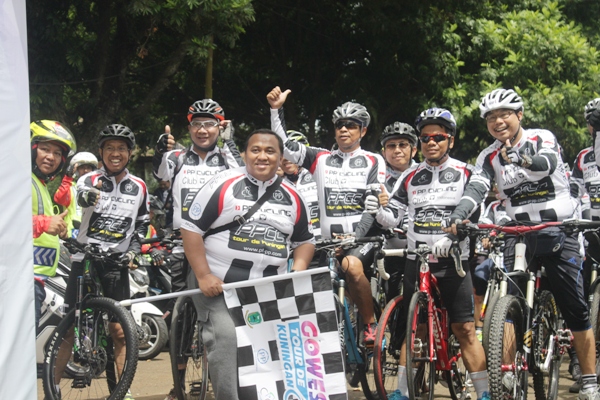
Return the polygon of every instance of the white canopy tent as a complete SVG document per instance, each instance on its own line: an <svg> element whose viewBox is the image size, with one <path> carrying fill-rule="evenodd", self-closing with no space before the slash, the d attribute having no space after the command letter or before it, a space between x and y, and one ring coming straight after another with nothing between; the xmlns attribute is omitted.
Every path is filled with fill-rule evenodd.
<svg viewBox="0 0 600 400"><path fill-rule="evenodd" d="M36 381L34 320L31 197L31 160L29 142L29 95L27 49L26 14L25 0L0 0L0 184L2 186L0 200L0 399L35 399L37 395Z"/></svg>

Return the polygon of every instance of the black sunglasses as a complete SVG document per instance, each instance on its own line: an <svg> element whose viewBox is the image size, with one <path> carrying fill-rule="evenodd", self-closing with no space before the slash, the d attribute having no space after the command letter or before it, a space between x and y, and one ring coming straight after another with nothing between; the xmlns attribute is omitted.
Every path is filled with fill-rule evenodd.
<svg viewBox="0 0 600 400"><path fill-rule="evenodd" d="M360 128L361 125L360 125L353 121L349 120L338 120L334 125L336 129L341 129L345 127L348 129L356 129Z"/></svg>
<svg viewBox="0 0 600 400"><path fill-rule="evenodd" d="M425 144L429 143L430 139L437 143L439 143L448 139L450 135L437 134L435 135L424 135L419 137L419 141L424 144Z"/></svg>

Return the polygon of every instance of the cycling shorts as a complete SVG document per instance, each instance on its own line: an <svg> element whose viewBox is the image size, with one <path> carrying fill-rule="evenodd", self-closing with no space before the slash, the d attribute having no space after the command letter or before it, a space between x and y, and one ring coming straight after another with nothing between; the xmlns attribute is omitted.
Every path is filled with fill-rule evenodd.
<svg viewBox="0 0 600 400"><path fill-rule="evenodd" d="M450 323L457 323L474 322L474 311L473 288L471 276L468 266L468 262L463 259L462 264L466 274L462 279L456 271L453 260L448 258L441 258L438 263L429 263L430 270L437 280L438 287L440 291L442 303L447 309ZM418 287L416 285L419 274L419 260L407 260L404 273L403 289L405 310L408 310L412 295Z"/></svg>
<svg viewBox="0 0 600 400"><path fill-rule="evenodd" d="M103 290L103 296L119 301L131 298L130 297L129 274L127 268L123 269L107 268L105 269L102 265L96 264L95 269L101 283ZM83 276L83 262L74 261L70 272L65 295L65 307L68 312L75 304L77 295L77 277Z"/></svg>
<svg viewBox="0 0 600 400"><path fill-rule="evenodd" d="M357 258L361 261L366 276L370 278L372 274L372 265L374 260L375 252L376 248L375 243L370 242L362 244L345 251L344 256L338 257L338 261L342 263L343 258L347 256L353 256Z"/></svg>
<svg viewBox="0 0 600 400"><path fill-rule="evenodd" d="M527 266L531 264L535 259L544 266L549 288L553 295L567 325L573 331L585 331L591 327L589 319L587 304L585 300L583 287L584 283L582 267L582 259L580 254L581 246L577 234L565 235L558 235L554 232L534 232L525 235L525 241L528 245L526 255ZM516 241L516 237L508 237L505 243L504 261L507 271L513 271L514 259L514 248ZM552 253L555 246L558 250ZM557 238L560 238L561 244Z"/></svg>

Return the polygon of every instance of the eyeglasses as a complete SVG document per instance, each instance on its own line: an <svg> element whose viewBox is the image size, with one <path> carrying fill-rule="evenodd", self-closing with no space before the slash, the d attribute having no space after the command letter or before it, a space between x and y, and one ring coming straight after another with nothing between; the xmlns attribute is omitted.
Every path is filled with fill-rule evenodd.
<svg viewBox="0 0 600 400"><path fill-rule="evenodd" d="M405 149L409 147L411 145L407 142L401 142L399 143L386 143L385 147L387 151L388 150L395 150L396 148Z"/></svg>
<svg viewBox="0 0 600 400"><path fill-rule="evenodd" d="M503 120L507 120L513 113L513 111L510 111L506 110L496 114L489 115L485 117L487 123L492 123L496 121L499 118Z"/></svg>
<svg viewBox="0 0 600 400"><path fill-rule="evenodd" d="M207 129L216 127L220 124L216 121L193 121L189 124L193 127L197 129L201 129L202 128Z"/></svg>
<svg viewBox="0 0 600 400"><path fill-rule="evenodd" d="M353 121L349 120L338 120L334 125L336 130L337 129L341 129L345 127L350 130L351 129L357 129L361 127L362 126Z"/></svg>
<svg viewBox="0 0 600 400"><path fill-rule="evenodd" d="M436 133L438 134L427 135L423 135L419 137L419 141L424 144L426 144L430 142L430 140L432 140L437 143L439 143L446 140L450 137L450 135L443 133Z"/></svg>
<svg viewBox="0 0 600 400"><path fill-rule="evenodd" d="M129 150L129 148L125 146L123 146L115 148L115 147L108 146L104 148L105 151L109 153L127 153Z"/></svg>

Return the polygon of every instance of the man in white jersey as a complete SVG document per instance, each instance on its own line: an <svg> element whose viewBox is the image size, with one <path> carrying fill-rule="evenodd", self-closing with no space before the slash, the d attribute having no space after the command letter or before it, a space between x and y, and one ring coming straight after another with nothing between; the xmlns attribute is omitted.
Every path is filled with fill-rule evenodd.
<svg viewBox="0 0 600 400"><path fill-rule="evenodd" d="M266 95L271 108L271 125L273 130L278 133L285 143L284 158L309 170L317 184L320 209L321 234L325 240L336 234L356 233L357 237L381 234L381 229L373 224L366 225L361 222L374 220L368 215L364 220L365 203L369 200L379 202L373 194L368 200L368 191L373 186L379 191L385 192L385 162L381 156L364 150L360 145L361 140L367 132L371 117L364 106L353 102L344 103L334 111L333 118L337 148L333 150L301 145L286 138L282 107L290 91L282 92L278 86ZM351 250L340 257L341 266L346 272L351 293L365 324L363 340L366 346L373 346L376 326L370 283L365 274L365 268L372 264L374 255L373 243L368 243Z"/></svg>
<svg viewBox="0 0 600 400"><path fill-rule="evenodd" d="M188 130L192 143L191 147L185 148L177 146L169 126L165 126L165 133L158 139L153 160L153 171L156 178L171 183L171 197L165 201L173 204L173 229L178 230L184 217L188 214L191 203L199 189L211 178L221 171L243 165L239 152L232 139L233 127L230 120L226 120L223 108L215 101L211 99L205 99L194 102L189 108L187 116ZM171 274L172 278L172 291L176 292L185 289L189 268L182 246L176 246L172 252ZM183 383L186 362L180 362L181 379ZM170 400L175 399L175 393L172 389L166 399ZM220 136L224 141L222 148L216 145ZM168 311L172 311L174 301L168 304Z"/></svg>
<svg viewBox="0 0 600 400"><path fill-rule="evenodd" d="M225 171L213 178L199 190L182 222L181 229L185 252L202 293L194 298L198 311L198 318L202 325L202 337L206 347L212 387L216 400L246 400L238 395L237 348L235 328L223 296L222 284L286 273L289 254L293 247L293 271L306 270L314 252L314 240L306 204L293 186L284 182L275 174L282 159L283 143L274 132L264 129L253 132L248 139L245 151L246 166ZM259 209L251 216L243 217L253 205L264 200Z"/></svg>
<svg viewBox="0 0 600 400"><path fill-rule="evenodd" d="M521 125L523 114L523 99L511 89L497 89L484 96L480 104L480 115L486 121L488 130L495 142L480 153L476 165L476 172L469 183L459 204L444 224L446 231L456 233L456 222L465 220L471 211L484 200L494 181L498 184L499 197L506 200L506 211L512 220L537 222L558 221L573 217L577 211L569 193L569 186L556 138L550 131L541 129L524 129ZM551 290L566 322L574 336L574 344L581 368L583 386L579 393L580 400L600 399L595 368L595 344L583 291L583 280L581 275L582 251L577 235L559 232L544 231L526 235L527 240L537 240L537 246L528 246L526 255L528 262L534 257L542 260ZM504 260L506 268L512 270L514 262L514 238L507 238Z"/></svg>

